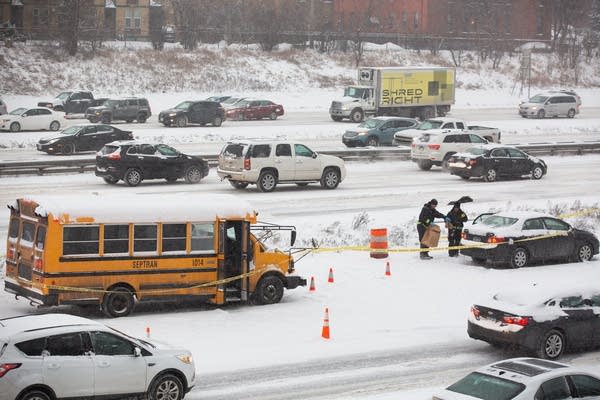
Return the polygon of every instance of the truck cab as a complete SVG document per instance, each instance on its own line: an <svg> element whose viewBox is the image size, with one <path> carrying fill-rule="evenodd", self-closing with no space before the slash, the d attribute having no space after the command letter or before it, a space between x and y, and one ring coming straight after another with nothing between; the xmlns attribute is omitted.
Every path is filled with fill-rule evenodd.
<svg viewBox="0 0 600 400"><path fill-rule="evenodd" d="M374 94L374 87L368 86L349 86L344 88L344 95L341 99L337 99L332 102L330 109L330 115L333 120L337 122L341 121L343 118L347 118L354 122L358 123L363 121L366 114L367 115L374 114L376 109Z"/></svg>

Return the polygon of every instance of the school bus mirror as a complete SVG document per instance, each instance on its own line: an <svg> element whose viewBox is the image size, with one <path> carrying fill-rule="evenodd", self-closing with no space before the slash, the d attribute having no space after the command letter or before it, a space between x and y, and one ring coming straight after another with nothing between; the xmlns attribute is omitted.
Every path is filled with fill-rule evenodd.
<svg viewBox="0 0 600 400"><path fill-rule="evenodd" d="M292 230L291 235L290 246L293 246L295 242L296 238L296 231L294 230Z"/></svg>

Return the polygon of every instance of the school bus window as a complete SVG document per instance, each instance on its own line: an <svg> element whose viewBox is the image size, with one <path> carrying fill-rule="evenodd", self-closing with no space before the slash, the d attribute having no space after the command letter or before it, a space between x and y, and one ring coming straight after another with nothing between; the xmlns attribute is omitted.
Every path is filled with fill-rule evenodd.
<svg viewBox="0 0 600 400"><path fill-rule="evenodd" d="M33 245L35 230L35 224L33 223L27 222L23 222L21 238L21 245L23 245L28 247L32 247Z"/></svg>
<svg viewBox="0 0 600 400"><path fill-rule="evenodd" d="M157 252L157 225L134 225L134 252Z"/></svg>
<svg viewBox="0 0 600 400"><path fill-rule="evenodd" d="M20 220L17 218L12 218L10 221L8 236L9 239L14 239L11 241L15 241L18 236L19 230L19 226Z"/></svg>
<svg viewBox="0 0 600 400"><path fill-rule="evenodd" d="M129 226L125 224L126 225L104 225L104 254L124 254L128 253L129 249Z"/></svg>
<svg viewBox="0 0 600 400"><path fill-rule="evenodd" d="M41 225L38 229L35 246L37 249L42 250L44 249L45 238L46 234L46 227Z"/></svg>
<svg viewBox="0 0 600 400"><path fill-rule="evenodd" d="M191 226L191 252L214 252L214 227L212 223L193 223Z"/></svg>
<svg viewBox="0 0 600 400"><path fill-rule="evenodd" d="M99 254L99 226L65 226L63 229L63 255L80 255Z"/></svg>
<svg viewBox="0 0 600 400"><path fill-rule="evenodd" d="M185 252L186 248L186 224L162 224L162 252Z"/></svg>

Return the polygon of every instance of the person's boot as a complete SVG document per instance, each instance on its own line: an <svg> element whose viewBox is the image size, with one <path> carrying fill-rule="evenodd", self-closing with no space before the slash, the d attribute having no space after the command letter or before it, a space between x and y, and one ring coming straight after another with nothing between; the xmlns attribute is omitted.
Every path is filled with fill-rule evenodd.
<svg viewBox="0 0 600 400"><path fill-rule="evenodd" d="M421 252L420 257L421 259L428 260L433 258L427 253L429 252Z"/></svg>

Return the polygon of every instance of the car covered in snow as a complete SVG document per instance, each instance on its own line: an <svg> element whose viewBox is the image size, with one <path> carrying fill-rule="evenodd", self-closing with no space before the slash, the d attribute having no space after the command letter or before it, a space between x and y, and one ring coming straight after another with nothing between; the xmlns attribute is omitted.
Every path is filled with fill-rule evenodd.
<svg viewBox="0 0 600 400"><path fill-rule="evenodd" d="M593 233L572 227L569 223L555 217L541 213L524 211L490 213L482 214L464 227L462 235L464 248L460 250L461 254L472 257L473 261L480 263L490 262L494 265L508 265L513 268L524 267L534 262L557 261L588 261L599 252L599 240Z"/></svg>
<svg viewBox="0 0 600 400"><path fill-rule="evenodd" d="M477 369L433 396L433 400L471 400L475 399L496 400L527 400L590 399L597 399L600 394L600 375L585 368L573 367L566 364L534 358L514 358L495 362Z"/></svg>
<svg viewBox="0 0 600 400"><path fill-rule="evenodd" d="M600 287L591 284L587 287L564 286L546 287L539 285L532 286L526 290L522 289L497 293L491 299L482 301L472 305L468 319L467 333L471 338L481 340L499 347L514 347L547 359L557 359L567 350L580 350L600 347Z"/></svg>
<svg viewBox="0 0 600 400"><path fill-rule="evenodd" d="M58 131L61 126L61 121L63 121L63 115L54 112L48 108L36 107L34 108L18 108L0 117L0 130L15 132L18 132L24 130L31 130L35 131L44 130Z"/></svg>
<svg viewBox="0 0 600 400"><path fill-rule="evenodd" d="M181 400L194 386L196 377L194 360L191 353L187 350L136 338L89 319L65 314L41 314L20 316L0 319L0 400L36 400L109 398L114 399L137 398Z"/></svg>
<svg viewBox="0 0 600 400"><path fill-rule="evenodd" d="M371 118L363 122L355 128L349 129L342 135L342 141L347 147L368 146L388 146L392 145L394 134L399 131L416 127L419 123L416 119L399 117L386 117L383 116Z"/></svg>
<svg viewBox="0 0 600 400"><path fill-rule="evenodd" d="M544 161L536 157L531 156L524 152L512 146L482 145L469 148L463 152L454 154L448 159L448 168L451 174L458 176L464 179L475 178L482 178L488 182L493 182L500 178L518 178L526 176L536 180L541 179L547 172L547 166Z"/></svg>

